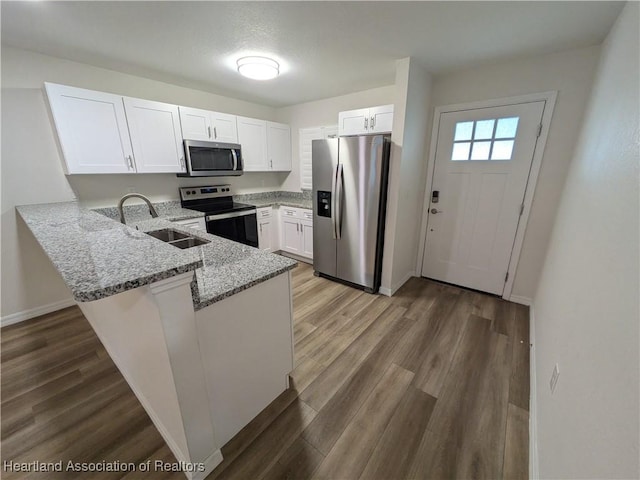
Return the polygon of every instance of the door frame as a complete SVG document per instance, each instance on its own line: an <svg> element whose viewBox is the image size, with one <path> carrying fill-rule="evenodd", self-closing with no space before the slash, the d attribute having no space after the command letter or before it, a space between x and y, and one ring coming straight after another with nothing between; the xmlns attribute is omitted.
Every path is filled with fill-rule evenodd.
<svg viewBox="0 0 640 480"><path fill-rule="evenodd" d="M525 189L523 212L518 222L511 255L508 266L508 278L505 284L502 296L503 299L529 305L531 299L511 295L518 265L530 212L552 118L558 92L552 91L538 93L457 104L453 104L435 107L427 167L427 174L425 186L416 271L421 277L426 245L426 233L429 217L430 191L431 193L435 166L435 162L441 115L445 113L484 108L499 107L541 101L545 101L542 119L542 128L536 144L528 178Z"/></svg>

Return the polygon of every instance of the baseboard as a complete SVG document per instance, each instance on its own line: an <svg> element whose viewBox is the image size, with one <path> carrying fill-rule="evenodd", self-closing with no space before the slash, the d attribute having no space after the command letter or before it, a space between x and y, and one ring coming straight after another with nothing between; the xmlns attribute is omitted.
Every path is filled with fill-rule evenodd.
<svg viewBox="0 0 640 480"><path fill-rule="evenodd" d="M0 327L3 327L14 324L34 318L38 316L53 312L65 308L75 305L76 301L70 298L64 300L52 303L31 309L15 313L1 317L0 322Z"/></svg>
<svg viewBox="0 0 640 480"><path fill-rule="evenodd" d="M200 472L185 472L188 479L193 480L203 480L223 461L223 457L220 449L218 449L204 461L204 471Z"/></svg>
<svg viewBox="0 0 640 480"><path fill-rule="evenodd" d="M532 302L532 299L527 297L516 295L511 295L508 300L514 303L521 304L527 306L531 306Z"/></svg>
<svg viewBox="0 0 640 480"><path fill-rule="evenodd" d="M539 480L539 474L538 452L537 433L537 395L535 341L535 324L534 307L530 303L530 342L531 346L530 351L530 406L529 411L530 415L529 422L529 478L532 480Z"/></svg>
<svg viewBox="0 0 640 480"><path fill-rule="evenodd" d="M379 293L390 297L394 295L409 279L416 276L415 271L409 271L403 279L391 288L383 287L381 286L379 289Z"/></svg>
<svg viewBox="0 0 640 480"><path fill-rule="evenodd" d="M273 253L293 259L297 261L305 263L311 265L313 265L313 259L305 257L300 256L292 253L280 250L276 250L278 251L271 252Z"/></svg>

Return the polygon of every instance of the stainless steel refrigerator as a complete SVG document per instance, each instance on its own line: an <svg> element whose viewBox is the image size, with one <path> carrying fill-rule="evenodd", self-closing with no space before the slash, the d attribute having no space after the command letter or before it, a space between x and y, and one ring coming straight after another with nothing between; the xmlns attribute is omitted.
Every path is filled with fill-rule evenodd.
<svg viewBox="0 0 640 480"><path fill-rule="evenodd" d="M390 135L368 135L362 136L343 137L312 141L313 221L314 270L317 274L364 288L367 292L376 293L380 286L387 194L387 184L389 167Z"/></svg>

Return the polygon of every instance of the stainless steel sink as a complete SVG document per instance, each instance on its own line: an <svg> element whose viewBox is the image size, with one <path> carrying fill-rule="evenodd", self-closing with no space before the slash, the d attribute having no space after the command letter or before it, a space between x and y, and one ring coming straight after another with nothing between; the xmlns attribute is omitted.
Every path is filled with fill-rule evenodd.
<svg viewBox="0 0 640 480"><path fill-rule="evenodd" d="M193 237L189 237L183 239L172 242L168 242L172 245L182 249L190 248L201 245L205 244L210 243L209 241Z"/></svg>
<svg viewBox="0 0 640 480"><path fill-rule="evenodd" d="M185 249L209 243L209 241L194 237L182 232L169 228L165 229L147 232L147 234L155 238L181 249Z"/></svg>

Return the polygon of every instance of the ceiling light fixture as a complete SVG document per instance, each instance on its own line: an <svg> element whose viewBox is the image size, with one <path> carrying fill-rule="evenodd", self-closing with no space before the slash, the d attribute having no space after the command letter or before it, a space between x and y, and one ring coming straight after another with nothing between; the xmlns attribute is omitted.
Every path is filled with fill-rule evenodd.
<svg viewBox="0 0 640 480"><path fill-rule="evenodd" d="M280 69L279 63L272 59L260 56L246 56L237 60L237 69L240 74L248 78L258 80L267 80L275 78L279 75Z"/></svg>

